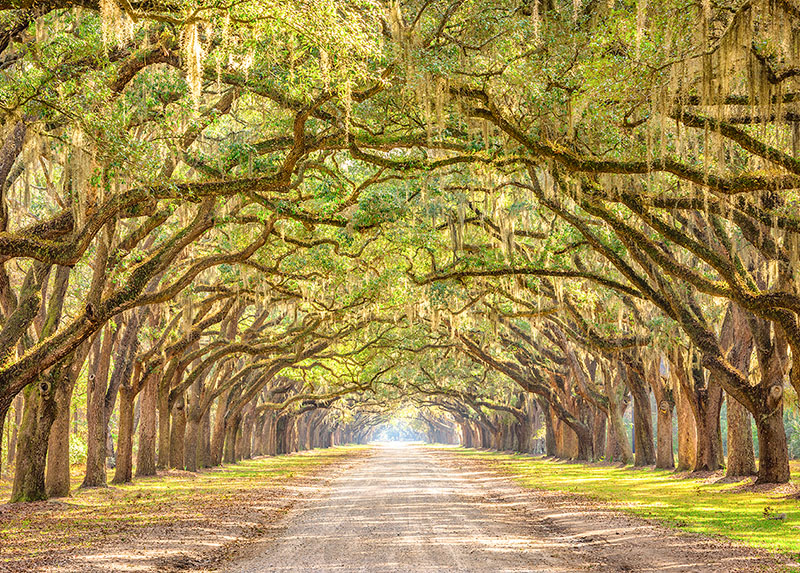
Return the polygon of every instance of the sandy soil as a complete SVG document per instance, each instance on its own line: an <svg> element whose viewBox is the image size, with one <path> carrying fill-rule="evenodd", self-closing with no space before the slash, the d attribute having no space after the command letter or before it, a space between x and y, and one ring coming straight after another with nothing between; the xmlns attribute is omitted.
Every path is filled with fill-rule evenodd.
<svg viewBox="0 0 800 573"><path fill-rule="evenodd" d="M217 481L202 478L226 473L230 468L215 468L195 474L170 469L156 477L137 480L141 488L100 488L81 492L76 497L25 504L0 504L0 573L109 573L113 572L170 573L214 570L254 540L274 536L275 528L282 530L283 517L295 503L326 490L329 483L371 453L361 448L347 451L320 450L286 456L281 464L262 466L262 477L234 477L222 488ZM288 468L293 469L289 474L274 475ZM174 495L164 495L162 491L173 491ZM314 458L313 463L299 458Z"/></svg>
<svg viewBox="0 0 800 573"><path fill-rule="evenodd" d="M525 571L692 572L777 571L785 562L763 552L712 539L682 533L619 514L563 494L525 490L476 462L442 451L416 446L384 446L337 478L315 496L295 506L285 517L283 529L264 541L254 543L223 569L227 573L252 573L270 571L377 571L464 571L521 572Z"/></svg>

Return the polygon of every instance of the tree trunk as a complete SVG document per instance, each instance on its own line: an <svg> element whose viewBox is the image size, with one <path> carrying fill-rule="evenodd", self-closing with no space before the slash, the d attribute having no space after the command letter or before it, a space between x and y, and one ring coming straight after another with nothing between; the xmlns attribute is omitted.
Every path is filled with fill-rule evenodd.
<svg viewBox="0 0 800 573"><path fill-rule="evenodd" d="M267 455L267 443L266 439L267 433L267 423L268 413L265 413L260 416L256 427L257 439L257 447L255 454L259 456Z"/></svg>
<svg viewBox="0 0 800 573"><path fill-rule="evenodd" d="M170 426L171 410L169 406L169 400L170 382L163 379L158 383L157 398L158 422L158 468L163 469L167 468L170 463L170 445L171 441Z"/></svg>
<svg viewBox="0 0 800 573"><path fill-rule="evenodd" d="M469 439L469 430L465 421L461 420L458 423L461 430L461 444L463 447L470 448Z"/></svg>
<svg viewBox="0 0 800 573"><path fill-rule="evenodd" d="M52 426L58 414L59 399L66 412L66 446L62 443L61 451L66 450L66 459L60 458L55 462L66 464L66 486L59 487L69 492L68 453L68 410L72 384L77 375L77 370L73 376L72 368L76 359L76 352L71 352L45 371L40 372L37 382L28 386L25 396L25 407L17 456L17 463L12 493L12 501L30 501L47 498L46 474L47 456ZM40 323L34 325L40 340L50 336L58 327L60 320L70 272L70 268L59 266L54 281L54 287L45 313L45 304L40 305ZM46 295L46 281L41 290L43 300Z"/></svg>
<svg viewBox="0 0 800 573"><path fill-rule="evenodd" d="M617 391L614 385L612 376L610 372L604 371L604 381L606 392L609 402L609 422L615 438L615 441L620 451L621 458L619 461L626 465L633 462L633 453L631 445L628 439L623 419L623 413Z"/></svg>
<svg viewBox="0 0 800 573"><path fill-rule="evenodd" d="M3 468L4 468L2 459L3 451L3 443L6 419L8 416L8 407L0 406L0 481L3 476Z"/></svg>
<svg viewBox="0 0 800 573"><path fill-rule="evenodd" d="M252 424L246 423L242 424L241 447L241 455L240 459L252 459L252 439L253 435L252 428Z"/></svg>
<svg viewBox="0 0 800 573"><path fill-rule="evenodd" d="M472 447L478 449L481 447L481 437L480 428L478 424L474 421L470 419L469 423L471 442L472 440ZM282 433L277 435L279 436L278 440L279 448L278 453L281 453L282 449L282 443L283 437ZM348 443L348 436L344 436L344 443Z"/></svg>
<svg viewBox="0 0 800 573"><path fill-rule="evenodd" d="M101 487L106 485L106 453L107 429L105 407L105 401L111 357L116 334L114 327L110 323L103 329L102 344L97 340L94 344L100 344L99 350L94 355L89 371L87 386L87 456L85 477L80 487Z"/></svg>
<svg viewBox="0 0 800 573"><path fill-rule="evenodd" d="M170 451L170 467L177 469L184 469L184 444L186 425L185 398L180 396L173 407L172 411L169 453Z"/></svg>
<svg viewBox="0 0 800 573"><path fill-rule="evenodd" d="M757 484L768 483L787 483L790 478L790 474L786 434L783 422L783 408L779 405L770 415L762 416L756 420L756 424L759 442L759 463Z"/></svg>
<svg viewBox="0 0 800 573"><path fill-rule="evenodd" d="M673 408L674 404L669 400L663 399L658 404L657 433L656 467L660 469L671 469L675 468L673 450Z"/></svg>
<svg viewBox="0 0 800 573"><path fill-rule="evenodd" d="M202 407L202 392L204 381L202 375L194 382L184 398L186 404L185 411L186 422L185 437L183 448L184 468L188 471L196 472L199 467L203 467L203 463L200 459L201 456L200 451L202 447L202 422L204 417Z"/></svg>
<svg viewBox="0 0 800 573"><path fill-rule="evenodd" d="M286 435L288 431L287 427L288 425L288 419L286 415L278 414L276 421L276 427L275 431L276 439L276 454L279 455L288 453L286 447L287 439ZM480 438L479 437L476 433L476 438Z"/></svg>
<svg viewBox="0 0 800 573"><path fill-rule="evenodd" d="M203 468L210 467L211 463L211 427L210 412L206 410L203 415L201 422L201 430L200 441L198 445L197 458L197 464L198 468Z"/></svg>
<svg viewBox="0 0 800 573"><path fill-rule="evenodd" d="M222 463L225 438L225 422L228 400L230 391L226 389L217 399L216 412L214 418L213 430L211 440L211 454L210 465L217 466Z"/></svg>
<svg viewBox="0 0 800 573"><path fill-rule="evenodd" d="M677 353L673 361L677 378L679 382L683 397L687 399L695 424L695 442L696 446L693 465L690 469L694 471L714 471L721 467L722 461L722 448L720 424L719 420L723 395L721 385L714 380L717 375L713 374L706 380L705 371L700 362L700 356L696 353L692 353L690 369L686 370L683 354Z"/></svg>
<svg viewBox="0 0 800 573"><path fill-rule="evenodd" d="M55 391L50 380L42 378L39 383L29 385L24 391L24 409L18 445L17 460L11 498L11 503L43 500L47 499L45 483L46 460L50 430L56 417Z"/></svg>
<svg viewBox="0 0 800 573"><path fill-rule="evenodd" d="M697 440L697 427L695 418L690 403L690 398L686 395L687 390L682 385L678 384L676 388L676 405L678 429L678 463L676 469L680 471L688 471L693 469L696 464Z"/></svg>
<svg viewBox="0 0 800 573"><path fill-rule="evenodd" d="M487 437L489 440L489 449L493 449L497 451L503 451L503 430L502 426L499 422L495 424L494 428L490 428L487 433Z"/></svg>
<svg viewBox="0 0 800 573"><path fill-rule="evenodd" d="M18 434L22 419L23 407L23 399L22 395L18 395L13 401L14 413L14 424L12 428L8 443L7 464L9 468L14 465L18 439Z"/></svg>
<svg viewBox="0 0 800 573"><path fill-rule="evenodd" d="M58 387L55 392L56 416L48 440L48 449L45 481L47 497L65 497L69 495L70 489L70 458L69 454L70 432L70 403L74 386L74 380L70 383Z"/></svg>
<svg viewBox="0 0 800 573"><path fill-rule="evenodd" d="M231 464L236 462L236 441L241 419L241 415L235 415L225 423L225 434L223 462Z"/></svg>
<svg viewBox="0 0 800 573"><path fill-rule="evenodd" d="M607 417L606 413L598 409L594 412L593 423L593 444L592 448L595 456L599 457L601 452L604 452L605 448L606 433Z"/></svg>
<svg viewBox="0 0 800 573"><path fill-rule="evenodd" d="M157 405L158 381L155 375L149 375L144 383L140 400L139 442L136 469L136 476L140 477L156 475L156 461Z"/></svg>
<svg viewBox="0 0 800 573"><path fill-rule="evenodd" d="M619 447L616 435L615 434L613 425L609 422L606 426L606 434L607 432L605 449L603 457L606 461L611 461L618 460L620 456L616 453Z"/></svg>
<svg viewBox="0 0 800 573"><path fill-rule="evenodd" d="M255 458L264 454L264 443L263 438L264 434L263 431L265 425L264 422L266 415L264 414L256 414L253 432L253 446L252 453Z"/></svg>
<svg viewBox="0 0 800 573"><path fill-rule="evenodd" d="M517 450L522 453L526 453L530 451L530 446L532 434L531 430L530 421L527 419L517 421L514 427L516 436ZM443 437L443 441L448 438ZM449 440L445 443L450 443Z"/></svg>
<svg viewBox="0 0 800 573"><path fill-rule="evenodd" d="M557 457L557 443L554 425L555 418L549 405L544 405L545 431L545 452L547 457Z"/></svg>
<svg viewBox="0 0 800 573"><path fill-rule="evenodd" d="M198 467L198 451L200 447L202 416L197 415L195 411L191 411L186 418L186 427L184 445L184 466L187 471L196 472Z"/></svg>
<svg viewBox="0 0 800 573"><path fill-rule="evenodd" d="M789 362L788 345L785 336L776 325L763 320L755 319L749 321L750 330L753 336L761 377L755 398L756 406L752 412L756 425L759 442L759 462L757 483L786 483L790 478L788 459L788 447L783 420L784 383Z"/></svg>
<svg viewBox="0 0 800 573"><path fill-rule="evenodd" d="M109 431L109 426L117 398L123 388L128 388L130 412L125 414L131 417L126 422L126 436L120 432L118 436L118 443L127 440L129 443L122 443L123 447L132 449L132 438L134 430L133 417L133 405L137 389L132 389L131 380L134 370L139 368L135 365L138 346L138 335L147 310L141 309L129 313L123 335L116 354L114 370L110 378L104 398L103 432L106 437L106 448L104 452L104 459L113 462L110 467L116 468L118 455L114 453L114 443ZM128 468L119 476L123 480L126 472L128 482L130 478L131 453L126 452ZM119 430L123 429L121 420ZM123 409L120 405L120 414Z"/></svg>
<svg viewBox="0 0 800 573"><path fill-rule="evenodd" d="M577 447L578 447L576 459L582 461L591 461L593 458L593 436L591 431L576 431L572 428L570 428L575 434L577 438Z"/></svg>
<svg viewBox="0 0 800 573"><path fill-rule="evenodd" d="M265 448L265 453L268 455L276 455L277 451L276 432L276 416L275 412L269 412L267 415L265 433L266 431L265 440L266 445Z"/></svg>
<svg viewBox="0 0 800 573"><path fill-rule="evenodd" d="M134 408L135 394L133 388L129 385L124 385L120 387L119 396L119 420L117 454L115 473L112 482L114 484L129 483L132 479L132 452L134 425Z"/></svg>
<svg viewBox="0 0 800 573"><path fill-rule="evenodd" d="M726 476L731 477L756 475L756 470L753 439L750 414L745 407L729 395L727 395L727 421L728 455Z"/></svg>
<svg viewBox="0 0 800 573"><path fill-rule="evenodd" d="M675 403L669 383L670 372L664 357L659 355L647 365L647 378L655 399L657 411L656 446L656 468L663 469L671 469L675 468L673 452L673 414Z"/></svg>
<svg viewBox="0 0 800 573"><path fill-rule="evenodd" d="M314 430L311 436L311 449L315 449L324 447L324 423L321 421L314 425Z"/></svg>
<svg viewBox="0 0 800 573"><path fill-rule="evenodd" d="M698 425L697 448L695 471L714 471L720 469L724 463L722 444L720 419L722 402L724 397L722 388L714 379L713 374L709 379L706 389L697 391L696 392L701 424Z"/></svg>
<svg viewBox="0 0 800 573"><path fill-rule="evenodd" d="M727 470L726 475L730 477L752 475L756 473L753 440L750 414L747 409L729 394L726 394L727 404L727 425L728 451ZM754 339L744 311L736 305L731 304L731 311L735 323L725 340L725 346L730 347L729 362L747 378L750 368L754 345Z"/></svg>
<svg viewBox="0 0 800 573"><path fill-rule="evenodd" d="M297 418L298 417L292 416L289 423L287 425L287 431L285 435L287 439L286 449L286 453L291 453L299 451L298 443ZM489 438L487 433L487 442Z"/></svg>
<svg viewBox="0 0 800 573"><path fill-rule="evenodd" d="M639 375L628 367L628 386L633 397L634 407L634 437L635 443L634 466L641 466L654 465L656 460L653 436L652 421L652 415L650 403L650 395L647 387Z"/></svg>

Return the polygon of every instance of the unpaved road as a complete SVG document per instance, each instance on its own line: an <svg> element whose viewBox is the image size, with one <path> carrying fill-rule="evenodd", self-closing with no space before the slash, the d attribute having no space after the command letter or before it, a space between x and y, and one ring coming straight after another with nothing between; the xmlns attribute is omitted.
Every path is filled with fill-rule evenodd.
<svg viewBox="0 0 800 573"><path fill-rule="evenodd" d="M444 452L417 446L381 446L371 456L334 481L316 497L294 508L286 517L286 526L275 538L251 545L247 554L223 569L228 573L285 572L289 571L384 572L478 571L483 572L641 571L684 572L776 571L784 563L764 553L666 529L635 518L622 516L560 494L526 491L479 464Z"/></svg>

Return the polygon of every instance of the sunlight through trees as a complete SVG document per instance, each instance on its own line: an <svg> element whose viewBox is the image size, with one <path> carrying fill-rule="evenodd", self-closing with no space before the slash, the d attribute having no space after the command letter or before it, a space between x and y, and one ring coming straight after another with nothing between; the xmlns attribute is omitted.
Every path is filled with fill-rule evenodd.
<svg viewBox="0 0 800 573"><path fill-rule="evenodd" d="M0 1L0 443L3 474L13 478L13 502L68 495L71 465L85 466L83 487L123 483L166 467L192 471L255 456L403 434L435 441L577 459L756 476L759 483L788 483L791 457L800 455L800 262L800 8L790 0L663 1L491 0L159 2Z"/></svg>

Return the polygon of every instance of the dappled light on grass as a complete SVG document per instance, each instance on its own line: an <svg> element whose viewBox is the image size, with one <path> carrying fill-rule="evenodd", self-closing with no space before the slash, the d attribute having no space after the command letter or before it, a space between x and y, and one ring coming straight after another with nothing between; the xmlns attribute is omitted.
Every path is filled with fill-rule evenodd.
<svg viewBox="0 0 800 573"><path fill-rule="evenodd" d="M800 501L786 497L789 491L797 488L796 484L779 488L774 491L742 491L741 483L718 483L721 473L708 478L679 478L670 471L561 462L522 455L510 455L493 452L459 449L454 451L461 455L491 462L526 487L571 492L604 502L615 508L648 518L653 518L686 531L708 534L720 534L755 546L789 554L796 558L800 556ZM785 519L768 519L781 514L785 514Z"/></svg>

